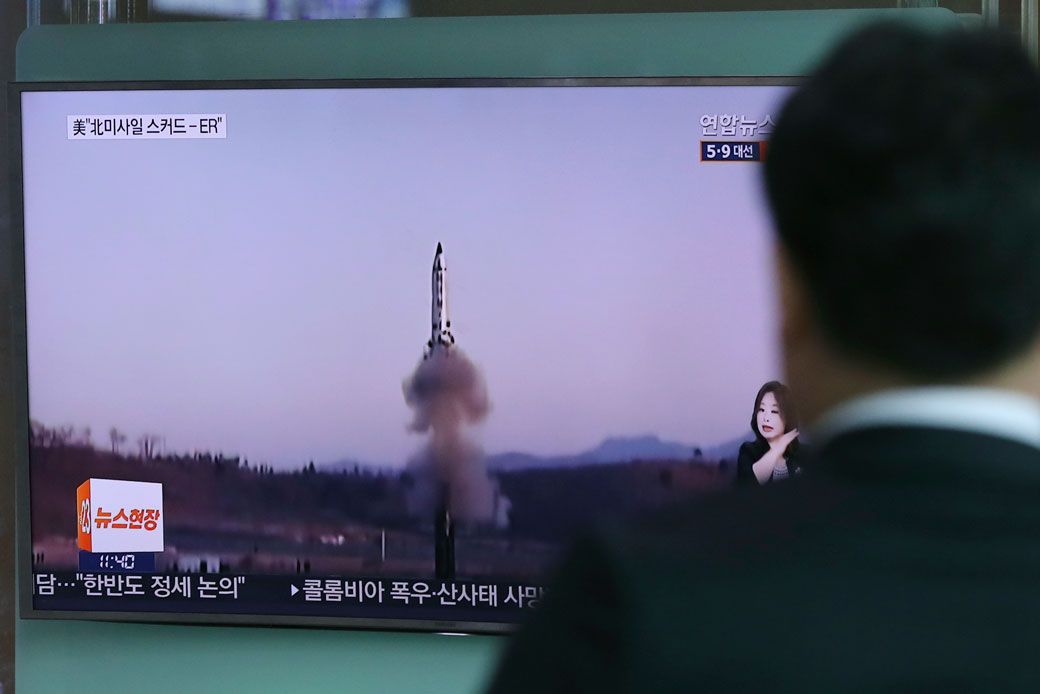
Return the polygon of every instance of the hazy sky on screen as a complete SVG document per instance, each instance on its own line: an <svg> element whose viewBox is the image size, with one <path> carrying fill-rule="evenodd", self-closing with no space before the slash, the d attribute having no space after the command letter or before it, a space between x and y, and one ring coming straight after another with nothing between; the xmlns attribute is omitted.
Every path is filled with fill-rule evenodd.
<svg viewBox="0 0 1040 694"><path fill-rule="evenodd" d="M445 245L453 333L486 376L494 409L478 435L488 452L574 453L592 447L608 436L645 434L707 447L746 432L756 389L778 375L769 236L757 164L700 163L701 114L774 115L784 89L772 87L619 87L35 93L23 97L30 411L42 423L90 426L99 444L113 425L135 438L146 431L164 435L168 450L208 449L289 466L347 458L400 465L420 444L400 389L430 334L430 267L437 242ZM227 113L226 140L68 141L67 114Z"/></svg>

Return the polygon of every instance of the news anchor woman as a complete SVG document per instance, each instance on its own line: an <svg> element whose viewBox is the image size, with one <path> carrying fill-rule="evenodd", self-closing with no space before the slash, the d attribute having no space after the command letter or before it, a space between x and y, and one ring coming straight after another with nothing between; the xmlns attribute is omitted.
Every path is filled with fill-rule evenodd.
<svg viewBox="0 0 1040 694"><path fill-rule="evenodd" d="M799 446L798 439L798 421L789 388L779 381L770 381L762 386L758 392L751 420L751 428L755 436L754 440L743 443L739 449L737 465L737 486L758 486L785 479L801 472L797 459Z"/></svg>

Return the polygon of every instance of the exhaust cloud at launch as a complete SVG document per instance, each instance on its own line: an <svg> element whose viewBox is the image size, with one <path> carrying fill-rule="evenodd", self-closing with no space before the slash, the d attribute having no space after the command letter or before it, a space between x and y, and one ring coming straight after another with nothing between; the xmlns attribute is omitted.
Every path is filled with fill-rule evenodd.
<svg viewBox="0 0 1040 694"><path fill-rule="evenodd" d="M496 518L496 490L486 471L483 451L471 438L471 428L484 420L491 409L485 380L479 369L455 343L447 313L446 268L442 246L438 244L432 268L432 316L431 335L422 360L403 384L404 398L414 414L409 430L430 435L423 449L410 463L417 480L416 501L420 512L435 510L438 505L446 502L451 513L460 520L472 522L502 521Z"/></svg>

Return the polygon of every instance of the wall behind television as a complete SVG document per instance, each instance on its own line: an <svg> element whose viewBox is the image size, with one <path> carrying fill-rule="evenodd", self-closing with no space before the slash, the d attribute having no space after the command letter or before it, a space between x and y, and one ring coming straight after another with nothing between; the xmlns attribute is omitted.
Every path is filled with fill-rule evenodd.
<svg viewBox="0 0 1040 694"><path fill-rule="evenodd" d="M46 26L27 31L18 45L17 76L23 81L397 76L802 75L831 44L853 27L891 11L846 11L659 15L368 20L362 22L163 24L127 26ZM371 694L388 692L459 693L479 691L505 641L498 637L297 629L175 626L19 619L16 632L17 687L22 692L76 691L83 694L129 691L168 692L236 692L329 691ZM906 10L897 17L934 25L955 24L956 16L943 10Z"/></svg>

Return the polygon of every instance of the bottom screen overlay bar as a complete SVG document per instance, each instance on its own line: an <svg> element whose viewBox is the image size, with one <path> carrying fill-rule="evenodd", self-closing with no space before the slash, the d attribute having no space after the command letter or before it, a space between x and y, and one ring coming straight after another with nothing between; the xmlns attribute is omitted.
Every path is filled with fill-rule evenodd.
<svg viewBox="0 0 1040 694"><path fill-rule="evenodd" d="M541 585L471 581L418 580L407 578L276 575L118 573L80 571L76 572L36 572L33 576L34 608L40 610L143 612L320 616L370 619L396 619L517 623L540 602L544 590Z"/></svg>

